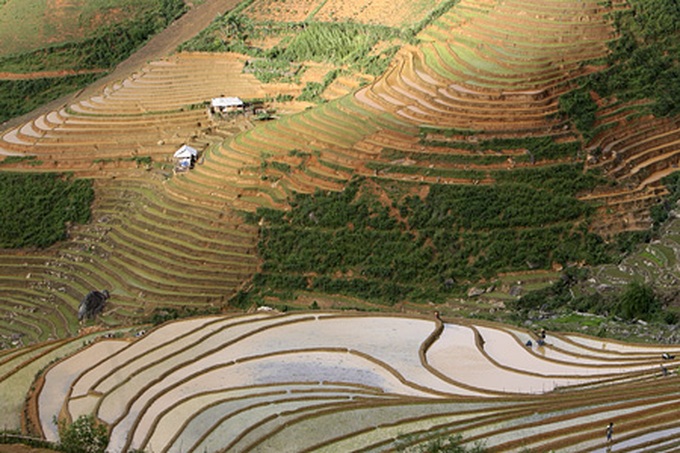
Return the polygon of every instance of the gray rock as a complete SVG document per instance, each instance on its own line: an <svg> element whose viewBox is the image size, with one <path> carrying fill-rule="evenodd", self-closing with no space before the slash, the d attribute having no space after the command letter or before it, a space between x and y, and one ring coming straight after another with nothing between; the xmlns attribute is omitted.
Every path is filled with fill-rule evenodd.
<svg viewBox="0 0 680 453"><path fill-rule="evenodd" d="M522 295L523 291L523 288L520 286L514 285L516 286L512 286L509 291L509 294L514 297L518 297Z"/></svg>
<svg viewBox="0 0 680 453"><path fill-rule="evenodd" d="M469 297L476 297L481 295L485 293L485 289L482 288L472 287L468 290L467 295Z"/></svg>

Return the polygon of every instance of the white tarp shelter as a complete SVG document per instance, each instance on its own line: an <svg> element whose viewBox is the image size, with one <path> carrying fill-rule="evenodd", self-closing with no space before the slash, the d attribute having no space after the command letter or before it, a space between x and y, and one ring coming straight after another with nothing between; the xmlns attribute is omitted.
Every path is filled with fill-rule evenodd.
<svg viewBox="0 0 680 453"><path fill-rule="evenodd" d="M198 151L193 147L186 145L184 145L175 152L173 157L176 159L188 159L190 160L193 155L194 160L198 155Z"/></svg>
<svg viewBox="0 0 680 453"><path fill-rule="evenodd" d="M175 161L175 171L178 172L184 171L193 168L195 162L198 156L198 151L194 148L187 145L183 145L174 153L173 157Z"/></svg>
<svg viewBox="0 0 680 453"><path fill-rule="evenodd" d="M216 110L223 112L233 111L241 109L244 107L244 102L240 98L236 97L220 97L211 99L211 107Z"/></svg>

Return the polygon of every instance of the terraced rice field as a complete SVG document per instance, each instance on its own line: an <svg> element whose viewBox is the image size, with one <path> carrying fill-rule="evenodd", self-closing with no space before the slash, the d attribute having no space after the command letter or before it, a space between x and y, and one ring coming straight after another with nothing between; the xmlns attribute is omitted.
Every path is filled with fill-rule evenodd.
<svg viewBox="0 0 680 453"><path fill-rule="evenodd" d="M100 95L43 115L3 135L1 147L13 153L34 156L41 164L24 169L72 171L81 176L97 178L97 202L91 224L71 231L70 240L58 247L41 253L5 252L0 262L4 270L0 289L3 335L6 340L19 336L19 345L65 337L77 331L76 309L81 298L90 290L107 288L114 296L102 321L109 325L118 325L147 315L158 306L193 307L200 309L215 309L223 304L254 270L256 229L246 226L223 199L210 196L195 203L187 203L184 195L172 196L164 191L164 181L168 176L172 154L182 143L190 142L200 149L221 137L210 135L210 119L202 103L230 88L230 93L247 98L264 97L265 92L250 75L241 74L242 59L232 55L187 54L149 64L145 69L126 80L109 87ZM166 170L145 171L138 158L149 159ZM198 70L204 75L199 82L194 77Z"/></svg>
<svg viewBox="0 0 680 453"><path fill-rule="evenodd" d="M91 413L111 428L110 452L141 448L147 451L322 451L391 450L399 443L408 444L447 434L462 434L467 442L482 438L488 447L505 451L526 447L535 450L593 451L602 445L605 423L613 420L617 426L615 447L660 446L679 429L676 418L678 391L675 360L662 362L674 375L663 376L660 369L662 352L679 353L679 348L631 345L575 335L549 333L544 346L537 346L535 333L502 326L385 315L350 316L336 313L315 312L283 315L268 313L235 317L209 317L169 323L130 343L103 339L49 369L36 399L40 414L38 424L48 439L58 438L51 415L72 419Z"/></svg>
<svg viewBox="0 0 680 453"><path fill-rule="evenodd" d="M288 197L297 192L340 190L353 175L412 182L460 184L491 184L496 172L579 159L575 154L533 159L534 150L518 147L499 150L469 149L470 142L518 137L546 138L557 143L572 143L578 136L556 117L558 96L569 89L569 81L594 70L581 62L604 55L613 31L607 19L607 8L594 1L561 3L512 0L501 4L474 0L463 0L420 33L422 45L403 47L383 77L347 96L229 137L213 124L202 104L217 94L237 95L246 99L301 92L298 85L263 85L241 71L245 57L232 54L181 54L150 63L127 79L108 85L101 93L40 116L1 135L0 153L36 156L33 162L7 165L4 169L74 171L78 176L98 178L98 199L93 224L73 231L72 239L59 247L39 253L2 252L0 266L8 270L0 281L0 294L4 315L0 320L8 338L17 333L26 344L76 332L75 307L87 290L108 288L114 296L105 322L114 325L144 316L157 307L186 305L207 310L222 305L255 270L256 228L244 225L235 211L251 211L260 206L286 209ZM604 157L599 162L613 177L641 181L631 190L627 186L583 196L602 205L599 232L619 223L622 230L645 226L648 205L665 192L657 183L659 172L673 169L678 122L667 121L661 131L654 120L641 119L637 133L622 141L614 127L598 138ZM170 154L184 142L196 145L204 153L194 171L168 179ZM469 131L471 135L442 136L438 130ZM614 121L619 117L612 113L601 121ZM624 209L631 218L620 220Z"/></svg>
<svg viewBox="0 0 680 453"><path fill-rule="evenodd" d="M403 47L383 76L343 97L256 127L244 121L242 133L225 132L211 122L202 103L219 94L248 98L300 93L300 85L263 85L241 70L245 57L238 55L181 54L147 64L144 69L91 97L42 115L1 135L0 153L35 157L35 162L7 164L3 169L72 171L79 177L94 177L97 197L91 224L71 229L69 240L44 251L0 252L0 326L5 344L21 345L52 341L0 356L4 426L18 428L23 398L38 367L81 346L83 338L62 341L80 330L75 311L82 296L92 289L107 289L113 294L99 323L110 327L139 322L158 308L219 311L257 269L257 227L245 224L240 214L262 206L286 209L293 193L340 189L355 175L398 181L452 184L493 184L495 172L581 160L577 153L533 158L534 150L519 145L502 150L471 146L495 139L545 138L554 143L573 143L580 138L557 113L558 99L580 77L598 69L583 62L604 56L613 33L606 6L597 1L463 0L419 34L422 44ZM680 350L628 345L573 335L549 334L547 347L525 346L535 335L517 328L396 316L349 316L315 313L200 318L166 324L131 342L105 338L50 368L31 402L37 408L32 421L47 439L57 439L54 414L69 420L91 413L111 429L111 452L139 448L151 451L384 451L449 434L462 434L467 442L481 440L498 451L533 450L593 451L603 447L605 422L615 421L617 450L678 448L678 361L662 362L661 354ZM604 107L597 121L606 126L593 141L588 168L597 167L624 184L582 196L601 205L597 232L644 228L649 206L665 192L657 181L678 163L678 121L634 118ZM298 2L284 14L354 17L355 2ZM183 143L195 144L203 153L194 171L172 176L167 165L172 152ZM666 243L652 246L640 267L677 261L676 247ZM674 373L664 377L661 363ZM254 6L248 14L264 14Z"/></svg>
<svg viewBox="0 0 680 453"><path fill-rule="evenodd" d="M599 204L601 213L598 227L600 231L635 230L646 229L650 227L649 207L658 203L667 191L661 182L662 178L678 170L680 162L680 122L677 118L667 119L657 119L650 116L627 118L631 111L619 105L619 111L612 113L605 109L601 112L600 125L605 127L604 131L592 141L587 167L601 169L608 175L620 182L620 186L601 190L585 198Z"/></svg>
<svg viewBox="0 0 680 453"><path fill-rule="evenodd" d="M675 218L664 227L659 239L643 245L636 252L625 258L616 265L600 266L594 269L593 278L589 286L593 288L599 287L608 290L622 287L633 279L642 280L649 283L653 282L656 287L663 291L674 292L680 282L680 219Z"/></svg>
<svg viewBox="0 0 680 453"><path fill-rule="evenodd" d="M522 136L545 137L564 142L577 139L556 117L558 96L569 89L568 82L590 71L580 62L606 54L606 40L612 37L612 30L605 17L607 10L595 2L571 4L558 8L552 3L530 4L535 16L525 18L516 11L529 6L513 2L498 4L462 1L421 33L424 44L402 48L387 72L373 83L357 91L353 97L339 100L261 128L257 128L222 144L221 156L250 155L250 161L278 162L289 167L287 172L265 170L266 179L253 178L249 184L252 193L238 203L280 207L291 191L310 192L317 188L332 189L355 174L407 181L451 183L491 183L493 179L489 172L536 164L514 162L515 157L530 155L532 150L520 149L471 153L460 147L424 146L419 135L423 125L480 132L479 140ZM418 155L418 161L390 159L385 151L396 149ZM287 158L291 149L314 156L303 162ZM448 157L460 155L459 162L445 165L436 159L444 154ZM479 163L480 156L496 156L497 164ZM547 33L534 33L539 22ZM555 160L541 159L540 165L551 165ZM235 164L220 160L228 166L234 168Z"/></svg>
<svg viewBox="0 0 680 453"><path fill-rule="evenodd" d="M29 347L11 351L0 355L0 399L3 409L0 413L0 426L7 430L19 430L22 426L22 417L26 396L30 391L37 375L52 363L68 356L83 348L84 345L107 333L98 332L83 335L79 337L51 341ZM97 347L100 353L109 353L117 349L119 345L114 342L109 342ZM45 404L54 404L51 400Z"/></svg>
<svg viewBox="0 0 680 453"><path fill-rule="evenodd" d="M123 161L128 161L128 168L135 166L130 160L136 157L150 157L155 161L169 161L173 152L182 144L205 135L211 123L204 102L224 93L228 87L230 94L248 99L265 97L266 92L252 75L241 73L244 60L236 55L216 55L184 54L164 61L153 62L127 79L109 86L101 94L40 116L29 122L3 134L0 144L0 151L36 156L50 170L80 171L85 176L103 177L109 173L100 171Z"/></svg>

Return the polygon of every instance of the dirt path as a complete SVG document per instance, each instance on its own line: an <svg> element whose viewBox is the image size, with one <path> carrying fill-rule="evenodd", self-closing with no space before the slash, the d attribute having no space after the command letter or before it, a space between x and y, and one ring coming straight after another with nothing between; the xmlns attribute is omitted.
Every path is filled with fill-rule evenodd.
<svg viewBox="0 0 680 453"><path fill-rule="evenodd" d="M62 77L74 75L102 73L107 71L104 69L91 69L87 70L71 70L49 71L41 71L26 73L0 72L0 80L22 80L44 78Z"/></svg>
<svg viewBox="0 0 680 453"><path fill-rule="evenodd" d="M42 114L52 111L81 99L86 99L100 92L107 84L124 79L144 66L147 62L164 57L172 53L178 45L194 36L209 25L215 17L235 7L241 1L237 0L205 0L205 2L192 8L185 14L160 33L147 42L144 46L120 64L110 73L77 93L65 96L49 103L25 115L13 119L0 125L0 132L8 130Z"/></svg>

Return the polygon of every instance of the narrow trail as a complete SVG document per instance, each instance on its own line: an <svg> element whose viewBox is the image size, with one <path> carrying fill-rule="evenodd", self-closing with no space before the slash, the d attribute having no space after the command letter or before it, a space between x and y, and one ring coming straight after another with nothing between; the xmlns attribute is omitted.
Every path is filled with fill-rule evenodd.
<svg viewBox="0 0 680 453"><path fill-rule="evenodd" d="M108 74L87 87L75 93L70 94L55 100L24 115L0 124L0 133L4 132L23 123L41 114L56 110L63 106L92 96L101 92L106 85L113 82L122 80L140 69L148 62L170 55L180 44L196 35L210 24L215 17L233 8L239 4L239 0L205 0L203 4L193 7L163 31L153 37L141 48L127 59L121 63Z"/></svg>
<svg viewBox="0 0 680 453"><path fill-rule="evenodd" d="M0 80L24 80L44 78L64 77L66 76L88 74L103 73L107 71L104 69L86 69L84 70L69 70L47 71L39 71L27 73L0 72Z"/></svg>

